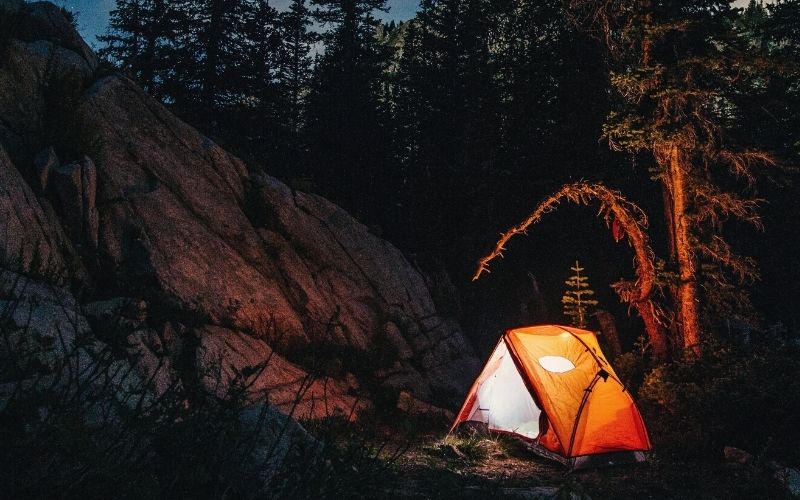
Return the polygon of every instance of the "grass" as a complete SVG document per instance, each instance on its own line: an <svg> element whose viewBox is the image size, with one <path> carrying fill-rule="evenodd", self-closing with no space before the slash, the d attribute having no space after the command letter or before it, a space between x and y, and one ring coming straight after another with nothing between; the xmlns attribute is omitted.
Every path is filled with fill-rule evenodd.
<svg viewBox="0 0 800 500"><path fill-rule="evenodd" d="M486 459L496 447L497 443L491 440L472 436L466 437L447 435L446 437L425 447L426 452L435 457L460 459L470 462L477 462Z"/></svg>
<svg viewBox="0 0 800 500"><path fill-rule="evenodd" d="M548 487L560 488L564 483L565 469L559 465L536 456L516 439L505 435L493 434L486 436L476 436L452 434L444 436L432 433L427 435L397 461L392 471L401 496L413 498L453 498L453 496L466 498L509 497L508 490Z"/></svg>
<svg viewBox="0 0 800 500"><path fill-rule="evenodd" d="M384 481L393 486L376 496L388 498L534 498L535 493L554 495L558 498L624 499L639 498L662 499L772 499L791 498L783 486L778 483L767 469L756 466L742 466L724 463L722 459L707 458L701 461L684 461L664 458L654 453L649 462L594 469L571 471L561 465L533 454L520 440L506 435L468 436L453 434L442 437L442 433L430 432L392 464Z"/></svg>

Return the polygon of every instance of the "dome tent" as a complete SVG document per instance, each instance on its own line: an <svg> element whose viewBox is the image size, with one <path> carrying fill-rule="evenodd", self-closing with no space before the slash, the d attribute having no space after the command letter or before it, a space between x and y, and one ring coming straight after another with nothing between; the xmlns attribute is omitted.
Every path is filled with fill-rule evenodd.
<svg viewBox="0 0 800 500"><path fill-rule="evenodd" d="M650 440L640 414L630 394L621 383L601 351L594 332L564 326L545 325L510 329L499 341L482 371L471 388L451 430L463 422L474 421L487 424L489 429L514 434L528 442L534 451L574 468L644 460L644 452L651 449Z"/></svg>

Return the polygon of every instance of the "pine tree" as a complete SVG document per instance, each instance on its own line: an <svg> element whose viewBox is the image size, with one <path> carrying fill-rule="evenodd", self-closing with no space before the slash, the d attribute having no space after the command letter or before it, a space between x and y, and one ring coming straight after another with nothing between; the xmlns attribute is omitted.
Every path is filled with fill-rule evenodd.
<svg viewBox="0 0 800 500"><path fill-rule="evenodd" d="M242 70L245 34L250 5L244 0L190 0L192 4L191 19L179 42L181 55L179 69L179 75L186 92L178 103L194 121L207 123L212 130L217 128L217 120L226 112L228 107L237 103L241 97L241 90L246 84L245 74Z"/></svg>
<svg viewBox="0 0 800 500"><path fill-rule="evenodd" d="M567 286L567 290L561 298L561 302L564 306L564 316L570 318L570 324L578 328L586 328L587 321L592 307L597 306L597 301L589 297L594 296L594 291L589 285L589 278L580 273L584 270L576 259L575 266L569 268L575 273L564 282Z"/></svg>
<svg viewBox="0 0 800 500"><path fill-rule="evenodd" d="M379 23L372 14L377 10L385 10L385 0L311 0L316 7L312 16L325 30L320 37L325 45L324 53L317 62L309 99L307 127L308 141L314 145L310 162L315 180L325 194L342 204L357 216L364 218L385 200L386 194L381 189L392 189L381 179L386 170L391 170L389 148L387 103L382 95L390 54L386 47L377 43L376 32Z"/></svg>
<svg viewBox="0 0 800 500"><path fill-rule="evenodd" d="M176 65L176 42L181 30L186 28L187 19L185 1L155 0L117 0L116 6L110 13L109 27L106 34L97 38L106 45L99 50L100 56L108 59L126 72L155 97L163 99L171 99L170 93Z"/></svg>
<svg viewBox="0 0 800 500"><path fill-rule="evenodd" d="M426 0L421 3L421 11L406 32L395 81L394 104L396 149L400 170L397 176L402 187L401 200L403 213L415 220L426 222L413 224L409 237L424 241L429 251L441 254L457 252L454 246L467 244L464 239L469 233L463 230L479 212L484 217L482 200L493 191L491 183L496 182L493 170L496 164L501 141L498 133L501 127L499 94L495 81L495 66L490 52L492 9L488 2L473 0ZM424 204L416 203L418 199L430 200Z"/></svg>
<svg viewBox="0 0 800 500"><path fill-rule="evenodd" d="M241 77L242 87L235 90L241 94L245 103L252 108L256 108L259 112L263 112L273 105L276 98L276 84L279 74L280 54L283 42L279 16L276 10L269 4L268 0L250 0L246 5L245 16L240 39L238 43L240 55L237 61L238 70L242 73Z"/></svg>
<svg viewBox="0 0 800 500"><path fill-rule="evenodd" d="M393 124L397 165L398 203L389 206L411 224L391 224L393 242L411 241L431 255L477 254L487 244L483 235L496 229L497 221L516 216L533 193L542 194L571 174L563 166L581 170L595 167L596 140L583 139L597 135L607 111L605 69L599 49L565 19L562 0L500 0L491 2L471 0L424 0L416 18L407 25L394 81ZM468 272L466 260L462 268L449 270L456 275ZM567 136L571 147L562 147Z"/></svg>
<svg viewBox="0 0 800 500"><path fill-rule="evenodd" d="M226 136L227 142L252 165L275 162L276 153L286 143L282 133L282 126L279 108L281 106L278 79L280 50L282 46L282 35L277 11L265 0L250 0L244 5L242 31L238 38L239 55L233 58L238 85L230 87L232 98L218 118L221 130Z"/></svg>
<svg viewBox="0 0 800 500"><path fill-rule="evenodd" d="M287 135L286 153L283 157L283 163L287 164L288 169L295 170L302 155L302 131L304 124L307 98L312 74L312 65L311 50L318 37L316 33L308 30L312 23L309 10L303 0L292 0L288 10L279 15L279 26L282 43L278 54L277 81L280 97L280 120L284 125Z"/></svg>
<svg viewBox="0 0 800 500"><path fill-rule="evenodd" d="M611 82L620 99L616 110L609 115L603 132L612 148L649 158L650 176L661 185L664 203L664 217L669 246L670 263L675 266L677 279L671 288L676 308L677 346L700 355L701 351L701 298L707 304L711 296L701 294L705 284L707 290L722 291L732 280L741 284L758 277L753 260L736 255L723 235L724 221L733 218L759 226L758 201L741 194L753 185L758 168L772 163L772 157L749 144L738 143L730 133L740 115L737 96L750 91L761 74L762 59L755 57L745 41L733 27L737 13L728 0L695 0L680 2L649 0L624 4L587 0L572 0L576 19L593 19L590 27L607 43L613 62Z"/></svg>
<svg viewBox="0 0 800 500"><path fill-rule="evenodd" d="M770 63L756 86L751 89L742 103L745 108L737 130L741 136L753 138L781 156L789 164L797 165L800 161L800 141L795 131L800 127L800 0L782 0L766 6L753 0L741 16L743 34L762 58Z"/></svg>
<svg viewBox="0 0 800 500"><path fill-rule="evenodd" d="M241 101L249 76L246 63L248 58L246 24L262 1L253 3L249 0L117 0L116 7L111 13L109 33L99 39L107 45L99 52L130 73L152 94L170 104L184 116L198 123L214 119L226 107Z"/></svg>

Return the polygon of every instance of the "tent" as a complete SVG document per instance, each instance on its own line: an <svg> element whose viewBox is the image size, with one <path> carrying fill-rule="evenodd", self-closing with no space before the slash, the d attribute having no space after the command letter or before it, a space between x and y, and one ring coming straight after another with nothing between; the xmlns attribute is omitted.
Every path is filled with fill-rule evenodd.
<svg viewBox="0 0 800 500"><path fill-rule="evenodd" d="M509 329L498 343L485 366L471 388L451 430L464 422L482 422L491 430L513 434L522 438L537 452L574 468L644 460L644 453L651 448L649 437L637 407L601 351L594 332L565 326L546 325Z"/></svg>

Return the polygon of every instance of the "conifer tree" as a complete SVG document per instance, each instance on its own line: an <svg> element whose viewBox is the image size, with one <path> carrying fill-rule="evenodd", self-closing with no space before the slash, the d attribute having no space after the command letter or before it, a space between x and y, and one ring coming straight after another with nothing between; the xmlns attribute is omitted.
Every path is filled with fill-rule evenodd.
<svg viewBox="0 0 800 500"><path fill-rule="evenodd" d="M758 141L778 153L789 164L796 165L800 163L800 141L796 132L800 127L800 0L780 0L766 6L752 2L742 15L745 33L764 60L772 63L765 68L770 70L749 93L748 108L739 123L741 135L755 136Z"/></svg>
<svg viewBox="0 0 800 500"><path fill-rule="evenodd" d="M216 116L217 128L216 133L224 137L227 145L233 148L252 165L258 165L275 160L274 154L285 142L281 134L281 123L279 115L278 62L282 41L277 11L265 0L247 0L242 7L241 33L232 33L236 40L237 54L227 55L231 67L227 70L230 80L227 87L228 97L218 108L220 112Z"/></svg>
<svg viewBox="0 0 800 500"><path fill-rule="evenodd" d="M280 97L277 83L279 62L283 35L276 10L265 0L119 0L111 16L111 26L107 35L100 38L106 44L101 53L137 79L150 93L159 98L185 119L251 162L268 162L287 141L280 133L284 118L278 110Z"/></svg>
<svg viewBox="0 0 800 500"><path fill-rule="evenodd" d="M176 56L176 41L181 31L187 28L187 11L184 7L185 1L177 0L117 0L116 6L110 13L109 27L106 34L97 38L106 45L99 50L99 55L116 64L133 78L153 96L163 99L170 99L171 83L175 76Z"/></svg>
<svg viewBox="0 0 800 500"><path fill-rule="evenodd" d="M398 224L391 224L395 241L413 241L430 253L444 255L480 252L487 243L482 237L500 220L516 217L532 193L541 193L568 177L564 164L579 170L593 164L597 141L584 139L598 135L606 112L605 70L598 48L565 19L562 0L501 0L494 2L467 0L423 0L417 17L407 25L394 83L393 130L398 167L399 206L390 206L412 221L398 237ZM450 269L453 274L467 273L467 261L461 269ZM564 137L578 138L564 148ZM497 193L506 193L502 202L498 202ZM427 199L423 205L414 200Z"/></svg>
<svg viewBox="0 0 800 500"><path fill-rule="evenodd" d="M275 101L275 84L278 77L280 53L283 43L278 12L269 4L268 0L250 0L246 7L241 39L238 43L241 53L239 57L239 70L242 74L242 88L238 90L253 107L264 110Z"/></svg>
<svg viewBox="0 0 800 500"><path fill-rule="evenodd" d="M288 10L280 14L279 19L280 38L282 42L279 52L276 78L280 97L280 120L284 125L287 137L286 154L283 158L285 163L296 164L302 156L302 129L304 125L307 98L312 74L312 63L311 50L318 37L316 33L308 30L312 23L309 10L304 0L292 0Z"/></svg>
<svg viewBox="0 0 800 500"><path fill-rule="evenodd" d="M239 0L117 0L116 7L111 13L109 33L99 39L107 45L99 53L131 73L151 93L172 105L188 118L214 118L216 111L239 101L246 90L249 76L258 76L248 72L246 61L253 54L247 51L247 44L261 34L252 34L248 39L247 24L263 1Z"/></svg>
<svg viewBox="0 0 800 500"><path fill-rule="evenodd" d="M499 134L501 126L499 95L495 80L496 68L490 48L492 19L492 5L474 0L425 0L417 17L407 29L397 72L394 107L396 138L400 165L399 182L403 187L403 211L414 219L426 222L412 227L415 239L425 241L428 248L438 253L454 252L453 244L463 244L467 233L464 229L475 215L474 206L487 206L480 201L493 191L491 183L498 181L493 171L501 145ZM431 201L425 204L414 203L421 198Z"/></svg>
<svg viewBox="0 0 800 500"><path fill-rule="evenodd" d="M740 143L729 133L740 114L737 97L750 89L761 75L760 67L765 61L755 56L733 27L737 12L728 0L692 0L681 2L650 0L620 3L591 0L572 0L574 16L579 20L589 20L589 25L608 46L613 61L611 83L620 99L615 111L608 115L604 133L612 148L649 158L650 176L660 184L663 193L664 217L669 246L670 263L675 267L677 279L671 286L676 312L677 347L701 354L701 298L706 305L712 299L726 299L720 295L703 294L703 289L715 292L726 290L731 282L741 284L757 278L758 274L752 259L737 255L723 235L724 221L733 218L759 227L758 201L742 194L753 185L758 168L773 163L769 155L746 143ZM744 300L739 293L733 300Z"/></svg>
<svg viewBox="0 0 800 500"><path fill-rule="evenodd" d="M385 10L385 0L312 0L314 19L325 29L320 36L326 48L316 65L309 101L307 127L308 141L314 145L310 161L315 179L322 191L362 218L366 217L375 205L386 201L377 190L390 188L379 179L390 167L387 103L382 97L390 53L386 47L379 44L376 38L376 30L379 24L373 13L377 10Z"/></svg>
<svg viewBox="0 0 800 500"><path fill-rule="evenodd" d="M182 33L181 48L181 76L187 91L182 105L196 121L205 121L215 128L215 122L229 106L236 104L241 95L240 91L245 85L245 75L242 71L243 53L249 6L245 0L193 0L190 29Z"/></svg>
<svg viewBox="0 0 800 500"><path fill-rule="evenodd" d="M563 310L564 315L569 318L572 325L578 328L586 328L588 319L591 309L598 304L598 301L591 298L594 293L589 284L588 277L580 273L585 269L579 265L579 261L576 260L575 265L570 268L574 273L565 281L567 288L562 298Z"/></svg>

